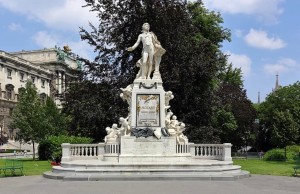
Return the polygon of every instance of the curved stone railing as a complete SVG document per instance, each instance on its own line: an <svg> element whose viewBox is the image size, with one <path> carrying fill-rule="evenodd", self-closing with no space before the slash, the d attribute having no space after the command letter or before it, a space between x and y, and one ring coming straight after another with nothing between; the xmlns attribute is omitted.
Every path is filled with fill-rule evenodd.
<svg viewBox="0 0 300 194"><path fill-rule="evenodd" d="M103 143L95 144L77 144L63 143L62 146L62 161L70 161L76 159L97 159L98 157L99 156L104 154L104 145Z"/></svg>
<svg viewBox="0 0 300 194"><path fill-rule="evenodd" d="M73 160L88 159L99 159L99 155L102 159L104 155L109 158L111 160L116 160L120 153L120 144L116 143L111 143L103 144L105 143L93 144L76 144L62 143L62 162L65 162ZM180 155L185 154L183 155L190 154L193 158L200 159L207 159L228 161L232 161L231 154L231 143L217 144L195 144L192 143L188 144L176 144L176 154Z"/></svg>
<svg viewBox="0 0 300 194"><path fill-rule="evenodd" d="M232 144L228 143L223 143L225 144L191 144L189 145L190 149L190 154L191 152L192 157L202 159L213 159L226 161L230 161L232 160L231 155L231 148Z"/></svg>

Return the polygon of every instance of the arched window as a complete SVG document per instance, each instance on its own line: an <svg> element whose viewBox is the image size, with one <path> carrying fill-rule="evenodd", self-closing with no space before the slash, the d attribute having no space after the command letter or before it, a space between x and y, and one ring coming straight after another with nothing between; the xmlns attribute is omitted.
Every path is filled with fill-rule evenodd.
<svg viewBox="0 0 300 194"><path fill-rule="evenodd" d="M10 100L14 99L13 98L14 92L14 86L11 84L7 84L5 88L6 90L6 98Z"/></svg>

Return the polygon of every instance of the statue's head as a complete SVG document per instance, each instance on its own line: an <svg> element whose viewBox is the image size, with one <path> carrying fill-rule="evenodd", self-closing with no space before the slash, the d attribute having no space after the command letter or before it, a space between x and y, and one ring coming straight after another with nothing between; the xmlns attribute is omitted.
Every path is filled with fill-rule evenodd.
<svg viewBox="0 0 300 194"><path fill-rule="evenodd" d="M173 120L177 120L177 116L173 115L172 118Z"/></svg>
<svg viewBox="0 0 300 194"><path fill-rule="evenodd" d="M148 23L144 23L142 26L142 30L149 30L150 28L150 24Z"/></svg>
<svg viewBox="0 0 300 194"><path fill-rule="evenodd" d="M110 127L106 127L106 129L105 129L107 133L109 133L111 129Z"/></svg>

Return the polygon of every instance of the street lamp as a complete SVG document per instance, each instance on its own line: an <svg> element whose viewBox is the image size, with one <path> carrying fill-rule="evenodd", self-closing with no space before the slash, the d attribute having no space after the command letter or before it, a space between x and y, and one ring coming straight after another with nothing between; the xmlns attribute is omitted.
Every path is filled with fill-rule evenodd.
<svg viewBox="0 0 300 194"><path fill-rule="evenodd" d="M2 145L2 126L0 124L0 145Z"/></svg>

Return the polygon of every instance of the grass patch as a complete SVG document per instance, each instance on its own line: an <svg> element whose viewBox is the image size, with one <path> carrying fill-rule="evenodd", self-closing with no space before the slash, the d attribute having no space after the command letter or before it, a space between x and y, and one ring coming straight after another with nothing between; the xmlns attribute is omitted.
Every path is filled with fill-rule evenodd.
<svg viewBox="0 0 300 194"><path fill-rule="evenodd" d="M235 165L239 165L242 166L242 170L244 170L248 171L252 174L272 175L281 176L293 176L294 172L293 166L300 165L300 160L294 161L268 161L256 159L234 159L233 161ZM31 159L23 159L23 172L25 176L36 175L41 175L45 172L51 170L51 166L50 161L34 161ZM0 158L0 166L4 166L4 160ZM4 173L2 172L1 171L0 177L4 177ZM19 173L18 170L17 173Z"/></svg>
<svg viewBox="0 0 300 194"><path fill-rule="evenodd" d="M300 160L294 161L268 161L256 159L244 160L246 159L237 159L233 161L235 165L239 165L243 168L241 169L244 170L248 171L252 174L270 175L283 176L293 176L294 172L293 166L300 165Z"/></svg>
<svg viewBox="0 0 300 194"><path fill-rule="evenodd" d="M34 161L31 159L23 159L23 173L25 176L38 175L42 175L45 171L49 171L51 170L51 166L50 161L42 161L36 160L38 161ZM0 159L0 166L4 166L4 159ZM0 177L4 177L4 173L1 171ZM20 174L18 169L16 172L18 174ZM8 172L7 175L10 176L10 172Z"/></svg>

